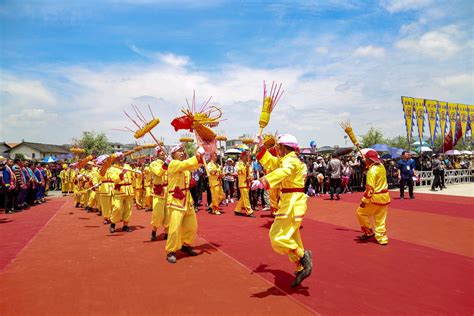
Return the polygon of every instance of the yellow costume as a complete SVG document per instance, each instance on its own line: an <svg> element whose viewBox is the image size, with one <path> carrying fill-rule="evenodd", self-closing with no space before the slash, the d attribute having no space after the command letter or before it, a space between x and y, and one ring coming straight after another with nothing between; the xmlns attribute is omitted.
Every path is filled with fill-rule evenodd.
<svg viewBox="0 0 474 316"><path fill-rule="evenodd" d="M137 208L138 209L139 209L143 208L144 202L144 187L143 182L144 178L140 167L136 167L134 170L136 171L133 176L134 197Z"/></svg>
<svg viewBox="0 0 474 316"><path fill-rule="evenodd" d="M50 183L52 179L52 174L50 170L50 169L45 168L45 171L47 180L45 190L45 194L48 195L50 187Z"/></svg>
<svg viewBox="0 0 474 316"><path fill-rule="evenodd" d="M61 188L63 196L68 194L69 190L70 178L70 171L67 167L67 165L63 165L63 169L60 172L59 177L61 180Z"/></svg>
<svg viewBox="0 0 474 316"><path fill-rule="evenodd" d="M195 156L182 161L178 160L172 160L168 167L168 186L167 207L170 220L169 221L168 237L165 250L168 254L173 253L185 246L190 246L194 240L197 230L197 221L194 209L192 197L189 188L191 173L190 171L197 169L200 164L197 157Z"/></svg>
<svg viewBox="0 0 474 316"><path fill-rule="evenodd" d="M153 188L152 195L153 199L152 214L151 225L156 233L157 228L163 226L166 232L168 226L169 218L166 211L166 206L168 186L168 182L167 173L163 165L163 161L157 159L150 164L150 170L152 173L152 178ZM155 234L151 233L156 237L155 232Z"/></svg>
<svg viewBox="0 0 474 316"><path fill-rule="evenodd" d="M88 199L87 208L88 206L90 210L96 208L97 204L97 188L93 186L97 184L98 184L100 176L98 171L96 167L94 167L88 172L89 182Z"/></svg>
<svg viewBox="0 0 474 316"><path fill-rule="evenodd" d="M388 187L385 167L380 163L374 163L369 168L367 172L366 190L361 201L366 206L357 208L357 215L358 219L365 236L373 236L375 230L375 237L379 244L384 245L388 243L388 236L387 238L385 223L387 215L387 210L390 203L390 197L388 191ZM370 222L370 221L370 216L374 216L374 231Z"/></svg>
<svg viewBox="0 0 474 316"><path fill-rule="evenodd" d="M281 185L281 194L278 209L275 213L275 220L270 229L269 235L272 247L274 251L280 254L287 254L291 262L295 263L298 271L302 269L300 262L305 253L299 230L307 209L307 197L304 192L305 176L305 166L293 151L289 153L280 159L271 155L269 152L264 149L256 157L264 167L270 169L275 169L260 179L266 189L274 188Z"/></svg>
<svg viewBox="0 0 474 316"><path fill-rule="evenodd" d="M115 224L120 221L124 221L124 229L122 230L128 231L128 223L131 217L132 213L133 199L132 182L131 172L127 171L122 171L120 166L115 166L110 169L110 176L115 185L115 188L113 196L113 204L112 211L110 219L111 223L111 232L113 232L115 228ZM123 168L130 169L130 165L124 164Z"/></svg>
<svg viewBox="0 0 474 316"><path fill-rule="evenodd" d="M108 169L105 173L105 175L99 177L98 199L100 207L105 223L108 223L111 215L112 209L112 201L114 189L114 183L111 177L111 169Z"/></svg>
<svg viewBox="0 0 474 316"><path fill-rule="evenodd" d="M221 170L218 165L214 161L210 161L207 165L209 173L209 185L211 193L212 200L211 205L212 213L216 215L220 215L219 206L220 202L225 198L222 187L221 179L222 173L221 175Z"/></svg>
<svg viewBox="0 0 474 316"><path fill-rule="evenodd" d="M149 165L146 165L144 169L144 190L145 194L144 201L144 207L147 211L152 209L152 199L153 201L152 192L152 178L153 176Z"/></svg>
<svg viewBox="0 0 474 316"><path fill-rule="evenodd" d="M239 160L236 165L236 170L238 177L238 183L240 194L240 198L235 208L234 212L238 214L243 214L243 210L247 216L250 216L254 213L250 205L249 191L249 187L248 183L253 179L251 173L249 170L249 165L243 161Z"/></svg>

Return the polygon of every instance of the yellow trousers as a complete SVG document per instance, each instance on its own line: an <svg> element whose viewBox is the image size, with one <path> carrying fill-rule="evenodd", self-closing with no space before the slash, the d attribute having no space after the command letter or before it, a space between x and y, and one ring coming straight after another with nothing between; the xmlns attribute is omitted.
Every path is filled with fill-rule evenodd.
<svg viewBox="0 0 474 316"><path fill-rule="evenodd" d="M94 208L96 205L96 192L92 190L89 190L87 206L91 208Z"/></svg>
<svg viewBox="0 0 474 316"><path fill-rule="evenodd" d="M223 191L221 186L220 185L216 185L210 188L211 192L212 201L211 204L211 210L215 212L219 210L219 205L222 200L225 196L223 195Z"/></svg>
<svg viewBox="0 0 474 316"><path fill-rule="evenodd" d="M100 194L98 195L99 199L99 203L101 208L102 216L107 220L110 218L112 210L112 195L102 194Z"/></svg>
<svg viewBox="0 0 474 316"><path fill-rule="evenodd" d="M375 237L379 244L387 244L388 240L385 223L387 215L388 205L383 206L371 204L366 204L364 208L358 207L357 210L357 216L362 230L365 234L370 235L375 233ZM374 231L372 227L370 218L373 216L374 223Z"/></svg>
<svg viewBox="0 0 474 316"><path fill-rule="evenodd" d="M153 198L151 194L151 187L146 185L145 190L144 207L148 209L150 209L152 208Z"/></svg>
<svg viewBox="0 0 474 316"><path fill-rule="evenodd" d="M238 202L234 211L235 212L239 213L243 213L244 210L247 215L249 215L253 213L253 211L250 206L249 189L247 188L239 188L240 192L240 198Z"/></svg>
<svg viewBox="0 0 474 316"><path fill-rule="evenodd" d="M272 214L276 212L278 208L279 197L280 195L280 190L279 188L275 189L276 188L270 188L269 191L270 202L270 206L272 213Z"/></svg>
<svg viewBox="0 0 474 316"><path fill-rule="evenodd" d="M74 189L74 183L72 182L66 182L66 186L68 194L69 193L73 193Z"/></svg>
<svg viewBox="0 0 474 316"><path fill-rule="evenodd" d="M120 196L114 196L113 201L113 205L110 220L114 224L122 220L124 223L128 223L130 219L132 214L133 196L125 195Z"/></svg>
<svg viewBox="0 0 474 316"><path fill-rule="evenodd" d="M162 197L158 197L157 196L153 197L153 202L152 215L151 224L155 230L156 229L162 226L166 229L165 230L168 228L169 224L169 216L167 216L166 207L166 198Z"/></svg>
<svg viewBox="0 0 474 316"><path fill-rule="evenodd" d="M143 188L135 188L134 192L134 196L135 202L137 206L138 207L142 208L144 203L144 194L145 192Z"/></svg>
<svg viewBox="0 0 474 316"><path fill-rule="evenodd" d="M168 236L166 245L165 249L167 253L175 252L180 249L184 245L190 246L194 240L196 235L197 229L197 220L195 212L192 208L187 211L182 211L171 208L169 211L170 222L169 220Z"/></svg>
<svg viewBox="0 0 474 316"><path fill-rule="evenodd" d="M269 235L272 247L275 252L282 255L286 254L291 262L294 262L297 266L298 271L300 268L299 260L304 256L304 249L300 233L300 229L301 221L297 221L292 217L288 218L279 218L274 221L269 231Z"/></svg>

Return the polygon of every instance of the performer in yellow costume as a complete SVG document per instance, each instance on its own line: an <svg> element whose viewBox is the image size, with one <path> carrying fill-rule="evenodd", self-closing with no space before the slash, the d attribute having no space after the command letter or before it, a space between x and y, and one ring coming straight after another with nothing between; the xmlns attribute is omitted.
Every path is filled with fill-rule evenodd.
<svg viewBox="0 0 474 316"><path fill-rule="evenodd" d="M99 187L97 195L98 195L98 201L100 205L101 212L104 219L104 224L110 224L110 218L112 211L112 206L114 187L114 183L112 179L112 172L110 168L105 171L104 177L99 175L99 181L98 183Z"/></svg>
<svg viewBox="0 0 474 316"><path fill-rule="evenodd" d="M62 166L62 170L60 172L59 177L61 181L61 186L62 194L63 196L67 196L69 191L69 185L70 179L69 181L70 172L69 172L67 164L63 164Z"/></svg>
<svg viewBox="0 0 474 316"><path fill-rule="evenodd" d="M111 171L110 176L114 184L115 189L113 195L113 205L110 220L110 232L114 234L116 223L123 220L123 226L122 231L126 232L130 232L131 230L128 225L130 219L132 214L133 199L132 182L131 184L132 179L131 172L123 169L131 170L131 167L127 164L123 163L123 155L117 154L117 158L114 163L114 166L110 169Z"/></svg>
<svg viewBox="0 0 474 316"><path fill-rule="evenodd" d="M210 190L211 194L212 200L210 208L213 215L219 215L223 214L219 211L219 204L225 197L223 193L221 177L222 177L222 172L221 168L217 165L216 160L216 154L212 153L210 156L210 160L207 165L209 173L209 178L208 176Z"/></svg>
<svg viewBox="0 0 474 316"><path fill-rule="evenodd" d="M252 182L252 189L269 189L281 186L281 195L278 208L275 214L275 220L270 229L269 235L272 247L275 252L288 255L290 261L296 263L296 277L291 287L296 287L306 278L312 273L312 254L310 250L305 250L303 244L300 234L300 226L307 210L307 197L304 190L306 171L305 165L301 162L295 152L298 148L298 143L294 136L288 134L284 134L279 136L277 140L278 148L277 153L280 158L272 156L263 146L257 157L257 158L264 167L275 170Z"/></svg>
<svg viewBox="0 0 474 316"><path fill-rule="evenodd" d="M144 176L144 195L145 193L144 202L144 207L146 212L151 211L152 209L152 203L153 199L152 194L152 179L153 175L150 168L149 162L148 160L145 164L143 171L144 173L143 178Z"/></svg>
<svg viewBox="0 0 474 316"><path fill-rule="evenodd" d="M172 159L169 164L168 169L168 190L167 203L168 215L170 218L169 222L168 237L166 245L167 260L171 263L176 263L176 250L180 250L191 256L197 255L190 246L194 240L197 230L197 221L194 209L194 203L189 188L191 181L191 171L197 169L203 161L204 150L201 146L196 152L196 156L186 159L185 158L184 146L182 142L172 147L171 152Z"/></svg>
<svg viewBox="0 0 474 316"><path fill-rule="evenodd" d="M143 183L144 179L142 171L141 165L138 161L136 168L133 169L137 172L135 172L133 177L134 197L137 209L142 209L144 204L144 185Z"/></svg>
<svg viewBox="0 0 474 316"><path fill-rule="evenodd" d="M162 226L165 231L165 239L167 239L167 234L169 218L166 211L166 203L168 187L168 182L166 166L164 166L165 154L159 145L155 149L155 155L158 158L150 164L150 170L152 174L152 179L153 189L152 194L153 200L151 225L152 225L151 241L157 240L156 232L158 228Z"/></svg>
<svg viewBox="0 0 474 316"><path fill-rule="evenodd" d="M98 184L100 175L99 174L97 168L93 166L93 162L91 161L89 162L88 163L88 175L89 181L88 194L87 198L88 200L86 208L88 212L92 212L96 210L97 210L97 194L96 196L97 187L93 185Z"/></svg>
<svg viewBox="0 0 474 316"><path fill-rule="evenodd" d="M242 216L254 217L252 207L251 209L249 194L249 184L253 179L252 175L249 169L249 151L245 148L241 148L240 158L235 166L238 177L238 186L240 193L240 198L235 208L234 213L235 215Z"/></svg>
<svg viewBox="0 0 474 316"><path fill-rule="evenodd" d="M388 207L391 201L388 191L388 187L385 167L383 165L376 151L372 149L362 149L365 158L367 171L366 182L366 189L361 201L360 205L357 210L357 215L363 235L359 236L359 240L363 242L367 241L374 237L380 245L388 245L388 240L385 223L386 221ZM374 220L374 228L373 230L370 221L371 216Z"/></svg>

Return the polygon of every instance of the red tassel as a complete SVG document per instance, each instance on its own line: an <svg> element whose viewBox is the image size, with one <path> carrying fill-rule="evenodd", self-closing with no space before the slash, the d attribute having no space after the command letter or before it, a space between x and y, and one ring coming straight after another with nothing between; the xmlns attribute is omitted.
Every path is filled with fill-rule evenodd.
<svg viewBox="0 0 474 316"><path fill-rule="evenodd" d="M176 131L183 129L192 131L193 120L187 116L182 116L174 119L171 123L175 130Z"/></svg>
<svg viewBox="0 0 474 316"><path fill-rule="evenodd" d="M178 187L177 186L174 190L173 195L171 195L175 198L180 199L178 200L182 200L186 197L185 196L182 190Z"/></svg>

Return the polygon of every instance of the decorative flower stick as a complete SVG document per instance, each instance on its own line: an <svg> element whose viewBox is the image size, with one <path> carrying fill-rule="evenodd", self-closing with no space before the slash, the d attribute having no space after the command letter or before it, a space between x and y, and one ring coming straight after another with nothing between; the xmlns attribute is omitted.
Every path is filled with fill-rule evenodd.
<svg viewBox="0 0 474 316"><path fill-rule="evenodd" d="M263 133L263 129L267 126L270 120L271 113L279 101L281 97L284 92L285 91L281 89L283 84L276 84L273 81L272 83L269 94L267 94L267 88L265 80L264 82L263 101L261 113L259 121L259 130L258 134L259 138ZM253 152L255 155L258 146L255 146Z"/></svg>
<svg viewBox="0 0 474 316"><path fill-rule="evenodd" d="M354 133L351 125L350 120L345 121L339 122L339 124L344 130L350 139L351 141L356 147L362 158L363 159L364 159L364 155L362 154L360 144L357 139Z"/></svg>

